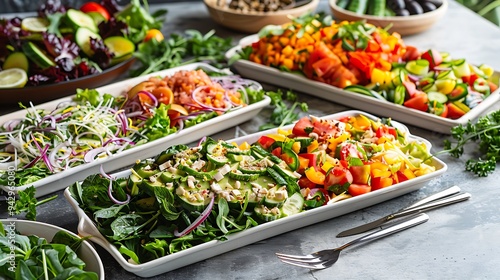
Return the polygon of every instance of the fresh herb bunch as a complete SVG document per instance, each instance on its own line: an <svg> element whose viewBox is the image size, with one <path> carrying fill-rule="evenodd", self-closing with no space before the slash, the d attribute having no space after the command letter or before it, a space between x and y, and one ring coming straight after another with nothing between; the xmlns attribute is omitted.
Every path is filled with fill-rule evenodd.
<svg viewBox="0 0 500 280"><path fill-rule="evenodd" d="M224 54L232 45L232 38L225 39L215 35L215 30L210 31L204 35L196 30L187 30L182 34L171 34L170 38L161 41L151 40L141 43L134 55L137 58L140 65L135 69L130 72L131 76L135 77L178 66L196 62L205 62L220 68L223 66L224 58Z"/></svg>
<svg viewBox="0 0 500 280"><path fill-rule="evenodd" d="M259 130L264 130L283 126L292 123L298 119L299 115L296 111L297 105L303 113L308 111L308 107L307 103L298 101L297 94L291 91L284 92L280 90L275 91L269 91L264 93L271 98L271 106L274 106L269 122L259 127ZM291 106L288 104L292 103Z"/></svg>
<svg viewBox="0 0 500 280"><path fill-rule="evenodd" d="M495 170L497 161L500 160L500 110L497 110L479 118L474 125L470 120L467 125L459 125L451 128L451 137L457 141L453 143L447 139L444 142L444 150L438 153L448 153L452 156L458 158L463 155L464 151L465 145L471 142L479 142L479 152L482 154L476 159L468 159L466 162L466 170L472 172L481 177L486 177Z"/></svg>
<svg viewBox="0 0 500 280"><path fill-rule="evenodd" d="M32 185L24 190L18 192L18 198L15 200L14 209L10 214L20 215L26 211L26 219L36 221L37 212L36 207L40 205L48 202L58 197L55 195L39 201L35 197L36 189Z"/></svg>

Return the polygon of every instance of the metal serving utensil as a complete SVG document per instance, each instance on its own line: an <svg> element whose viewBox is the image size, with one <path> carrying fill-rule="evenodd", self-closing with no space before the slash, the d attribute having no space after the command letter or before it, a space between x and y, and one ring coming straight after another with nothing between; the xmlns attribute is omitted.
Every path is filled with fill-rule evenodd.
<svg viewBox="0 0 500 280"><path fill-rule="evenodd" d="M374 229L388 222L398 218L433 209L459 202L467 200L472 196L468 193L457 194L461 191L458 186L454 186L447 189L424 198L411 205L396 212L371 222L340 232L336 237L344 237L361 233Z"/></svg>
<svg viewBox="0 0 500 280"><path fill-rule="evenodd" d="M427 214L423 213L419 213L396 222L390 227L376 231L356 239L336 248L323 250L307 255L302 256L300 255L289 255L280 253L276 253L277 257L284 263L315 270L328 268L334 264L338 259L342 250L353 245L364 243L387 236L392 234L426 222L429 218Z"/></svg>

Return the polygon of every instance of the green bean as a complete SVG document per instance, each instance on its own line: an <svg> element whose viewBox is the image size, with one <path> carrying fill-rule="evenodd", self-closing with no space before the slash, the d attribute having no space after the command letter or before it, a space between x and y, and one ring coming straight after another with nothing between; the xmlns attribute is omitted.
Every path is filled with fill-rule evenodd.
<svg viewBox="0 0 500 280"><path fill-rule="evenodd" d="M368 0L351 0L349 3L348 7L347 5L347 10L351 11L357 14L365 14L368 4Z"/></svg>

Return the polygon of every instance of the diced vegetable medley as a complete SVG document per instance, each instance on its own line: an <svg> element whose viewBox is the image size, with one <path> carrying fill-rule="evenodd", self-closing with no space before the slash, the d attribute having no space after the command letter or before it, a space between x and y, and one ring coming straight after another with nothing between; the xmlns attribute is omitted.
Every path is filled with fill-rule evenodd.
<svg viewBox="0 0 500 280"><path fill-rule="evenodd" d="M279 130L275 133L262 136L254 143L235 143L207 138L194 148L183 145L172 146L153 158L135 162L129 175L117 179L102 171L72 185L69 189L72 196L83 210L93 219L99 229L120 251L130 263L143 263L212 240L222 240L229 234L348 198L391 186L434 172L435 168L424 142L410 139L406 133L390 125L390 121L376 121L362 115L345 117L339 120L330 120L304 116L291 130Z"/></svg>
<svg viewBox="0 0 500 280"><path fill-rule="evenodd" d="M389 33L384 29L362 21L348 22L349 21L335 22L329 17L322 14L313 14L294 19L291 23L280 26L267 26L260 31L258 41L244 47L237 56L259 64L302 75L310 79L328 84L352 92L369 96L417 110L452 119L460 118L480 103L498 88L498 78L491 67L484 64L477 66L470 64L464 59L453 58L450 54L432 49L422 51L412 46L406 45L398 33Z"/></svg>

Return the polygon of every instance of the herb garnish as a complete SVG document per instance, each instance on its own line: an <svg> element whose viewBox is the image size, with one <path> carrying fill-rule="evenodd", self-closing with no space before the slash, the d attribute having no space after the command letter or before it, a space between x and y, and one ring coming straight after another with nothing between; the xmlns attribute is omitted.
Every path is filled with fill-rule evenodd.
<svg viewBox="0 0 500 280"><path fill-rule="evenodd" d="M265 94L271 98L271 104L274 108L270 118L269 122L259 127L259 130L264 130L273 128L277 127L281 127L285 125L290 124L297 120L299 115L295 110L298 105L302 112L308 112L308 105L304 102L299 102L297 96L298 95L291 91L284 92L280 90L276 91L269 91ZM291 106L289 107L288 103L293 102Z"/></svg>
<svg viewBox="0 0 500 280"><path fill-rule="evenodd" d="M232 45L232 39L228 38L224 39L215 35L215 31L213 30L203 35L198 30L187 30L182 34L171 34L170 38L161 41L151 40L139 44L138 49L134 54L138 61L139 67L129 72L131 76L139 76L174 67L202 61L220 68L223 66L224 58L224 54Z"/></svg>
<svg viewBox="0 0 500 280"><path fill-rule="evenodd" d="M479 118L477 122L474 124L470 121L465 125L459 125L451 128L451 137L457 141L454 143L447 139L444 142L444 150L439 152L438 154L447 153L454 157L458 158L463 155L466 144L473 142L479 142L479 152L482 154L476 159L468 159L466 162L466 169L481 177L486 177L495 170L497 161L500 159L500 110L497 110Z"/></svg>
<svg viewBox="0 0 500 280"><path fill-rule="evenodd" d="M26 211L26 219L35 221L37 213L36 207L40 205L55 199L57 195L38 201L35 197L36 189L32 185L24 190L18 192L18 196L19 196L15 202L13 214L18 215Z"/></svg>

